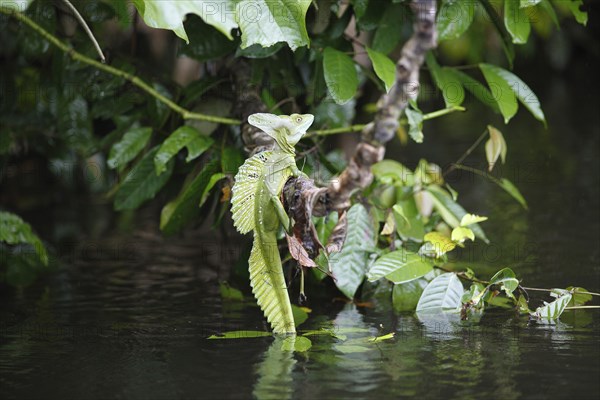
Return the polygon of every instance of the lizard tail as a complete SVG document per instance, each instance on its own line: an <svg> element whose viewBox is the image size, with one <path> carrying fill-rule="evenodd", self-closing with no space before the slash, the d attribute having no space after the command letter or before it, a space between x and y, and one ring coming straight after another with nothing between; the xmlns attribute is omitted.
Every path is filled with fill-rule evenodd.
<svg viewBox="0 0 600 400"><path fill-rule="evenodd" d="M258 303L271 326L274 333L280 333L287 334L296 332L291 305L283 272L275 232L261 232L256 229L253 246L249 260L249 268L252 290Z"/></svg>

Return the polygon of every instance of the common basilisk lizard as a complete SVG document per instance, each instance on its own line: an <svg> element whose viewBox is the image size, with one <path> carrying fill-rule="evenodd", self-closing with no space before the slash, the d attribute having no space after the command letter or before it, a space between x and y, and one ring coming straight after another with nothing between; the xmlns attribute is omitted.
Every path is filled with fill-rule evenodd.
<svg viewBox="0 0 600 400"><path fill-rule="evenodd" d="M288 233L291 231L291 222L280 199L284 184L290 177L302 175L295 162L295 146L313 122L314 116L310 114L277 115L262 113L249 115L248 123L262 130L276 141L273 150L261 152L246 160L236 175L231 203L234 225L239 232L244 234L254 230L254 240L249 261L250 280L253 292L258 303L275 333L295 333L295 325L277 243L277 232L281 224Z"/></svg>

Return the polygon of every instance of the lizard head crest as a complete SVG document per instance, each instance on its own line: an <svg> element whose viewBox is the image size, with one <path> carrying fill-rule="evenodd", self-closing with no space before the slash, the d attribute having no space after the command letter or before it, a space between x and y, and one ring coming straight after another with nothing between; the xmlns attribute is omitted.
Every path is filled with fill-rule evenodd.
<svg viewBox="0 0 600 400"><path fill-rule="evenodd" d="M278 116L273 114L263 113L257 113L248 116L248 123L260 129L273 138L282 149L289 149L296 145L312 124L315 117L311 114L302 114L282 115Z"/></svg>

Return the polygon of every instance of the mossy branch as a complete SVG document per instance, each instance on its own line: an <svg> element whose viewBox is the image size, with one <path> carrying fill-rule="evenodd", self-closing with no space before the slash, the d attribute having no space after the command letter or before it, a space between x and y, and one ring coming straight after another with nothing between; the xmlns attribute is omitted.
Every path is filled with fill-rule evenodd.
<svg viewBox="0 0 600 400"><path fill-rule="evenodd" d="M174 111L181 115L183 119L204 121L230 125L239 125L241 121L234 119L198 113L187 110L161 94L147 83L135 75L103 63L99 62L76 51L68 45L50 33L24 14L16 10L5 7L0 7L0 12L16 19L26 24L41 36L65 53L69 55L72 59L83 63L115 76L123 78L130 82Z"/></svg>

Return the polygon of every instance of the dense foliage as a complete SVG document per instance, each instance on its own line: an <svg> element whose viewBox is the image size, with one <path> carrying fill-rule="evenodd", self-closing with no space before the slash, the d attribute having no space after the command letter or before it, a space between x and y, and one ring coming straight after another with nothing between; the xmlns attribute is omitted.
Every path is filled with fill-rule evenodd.
<svg viewBox="0 0 600 400"><path fill-rule="evenodd" d="M377 98L393 86L399 49L411 34L412 13L406 0L354 0L347 4L332 0L308 1L165 1L133 0L134 7L119 1L74 2L108 54L108 64L99 64L93 44L66 9L44 0L1 3L0 35L2 64L0 83L4 93L0 105L0 154L6 163L34 153L42 157L51 172L59 175L63 164L93 165L99 172L86 190L109 195L116 211L135 210L155 198L164 199L159 227L167 236L213 215L217 225L226 220L233 177L245 158L238 122L233 112L237 97L231 78L236 59L246 59L251 66L253 83L260 88L261 99L274 114L314 113L315 128L297 148L299 166L317 182L325 182L346 167L340 149L326 152L325 136L359 130L364 125L351 123L370 120ZM539 319L555 320L568 304L581 305L584 289L554 290L555 301L532 311L528 308L526 292L510 269L504 268L487 281L476 278L473 272L444 272L447 253L471 240L489 241L480 225L486 218L466 211L457 201L457 193L443 179L451 170L442 171L436 164L423 160L413 169L392 160L384 160L373 167L374 183L358 195L348 213L349 227L343 249L329 258L316 260L324 270L331 265L338 289L349 298L355 298L363 281L377 282L391 292L395 308L400 311L461 311L464 318L488 305L517 307ZM532 89L511 71L517 45L525 45L535 31L540 36L571 15L583 25L588 20L580 1L522 0L441 0L437 18L440 49L427 55L423 85L434 84L442 95L443 103L420 98L410 103L397 133L400 141L425 142L428 120L464 110L465 99L472 95L502 118L482 123L508 124L521 104L541 123L547 123L541 106ZM30 243L43 263L48 257L30 228L16 216L2 212L3 242L10 246ZM474 146L484 145L490 171L507 157L507 144L499 128L490 125ZM460 164L462 159L450 168L470 170L495 182L526 208L526 201L512 182ZM177 78L175 70L183 56L199 62L200 74L189 82ZM338 216L314 219L321 241L325 244ZM150 27L172 30L175 35L141 30L138 15ZM49 42L49 37L72 46L74 52ZM466 291L459 278L473 282ZM12 234L4 234L4 224L12 226ZM322 280L327 276L314 268L315 276ZM15 4L23 13L13 14Z"/></svg>

